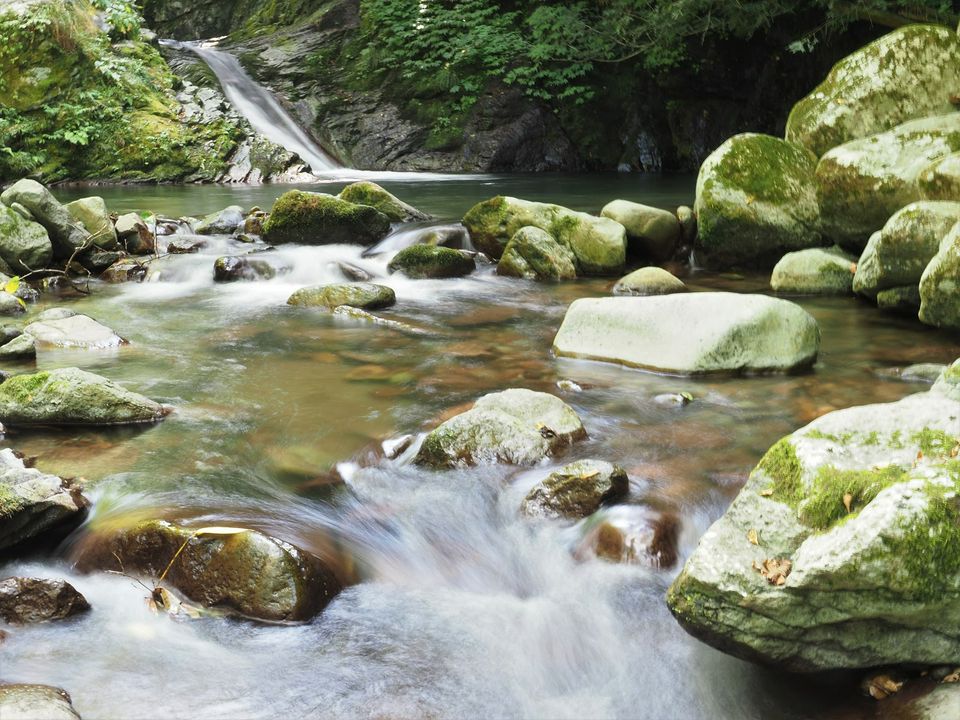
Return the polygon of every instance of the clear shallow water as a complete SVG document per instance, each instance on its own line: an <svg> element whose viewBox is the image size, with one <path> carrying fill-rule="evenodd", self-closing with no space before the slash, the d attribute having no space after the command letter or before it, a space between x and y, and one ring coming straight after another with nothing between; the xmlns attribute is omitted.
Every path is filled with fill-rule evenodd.
<svg viewBox="0 0 960 720"><path fill-rule="evenodd" d="M551 357L550 343L570 300L609 293L609 280L547 285L498 278L487 268L469 279L448 281L383 280L397 291L398 306L381 314L433 332L418 337L289 307L284 300L297 286L342 279L334 261L345 260L383 274L387 257L362 259L356 247L288 248L269 255L294 269L270 282L213 286L212 260L232 247L221 239L201 255L170 257L157 263L147 284L97 287L93 296L65 303L115 328L132 343L112 353L43 353L39 368L80 364L178 408L165 422L145 430L40 432L9 435L3 443L35 456L42 470L83 477L95 506L90 522L70 539L57 559L8 564L0 572L68 577L93 603L90 615L68 623L14 629L0 649L2 679L63 685L86 718L464 717L773 718L821 718L841 704L850 718L870 717L851 684L776 674L724 656L690 639L671 618L662 596L678 569L608 564L576 553L585 527L521 520L516 511L526 490L553 467L523 470L501 467L436 473L372 456L381 439L420 431L441 412L494 390L518 386L558 393L579 412L591 436L561 460L596 456L623 465L631 477L630 511L674 514L680 521L679 552L684 558L735 493L765 449L783 435L836 407L893 400L926 387L890 380L883 370L916 362L947 362L960 355L956 338L883 314L853 299L800 299L823 328L822 356L812 372L788 377L682 379ZM261 528L330 559L344 573L362 577L309 624L278 628L220 618L180 623L148 613L143 589L116 575L75 575L69 561L91 529L107 521L142 516ZM453 220L475 201L501 191L593 210L617 195L660 198L665 208L684 202L688 186L629 185L624 178L551 179L504 178L495 186L412 184L400 197ZM170 214L197 214L235 202L265 206L286 187L255 188L97 188L114 210L144 207ZM686 279L696 289L762 290L764 278L728 279L701 273ZM697 397L687 408L664 407L653 400L658 394L685 390ZM332 485L329 470L338 462L347 486ZM558 390L560 379L579 383L581 392Z"/></svg>

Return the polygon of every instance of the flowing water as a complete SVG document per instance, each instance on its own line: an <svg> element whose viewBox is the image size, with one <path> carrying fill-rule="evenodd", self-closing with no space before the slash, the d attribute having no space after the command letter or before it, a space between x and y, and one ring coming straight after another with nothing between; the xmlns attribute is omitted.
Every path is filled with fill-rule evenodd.
<svg viewBox="0 0 960 720"><path fill-rule="evenodd" d="M957 338L884 314L852 298L798 299L821 323L822 355L812 372L790 376L684 379L552 357L551 339L572 299L609 293L607 279L548 285L497 277L488 266L464 280L414 281L385 276L390 253L365 258L358 247L283 248L263 256L289 271L270 281L216 285L211 280L214 257L248 247L220 237L200 253L156 260L146 283L96 287L89 297L59 302L111 325L131 343L111 352L43 352L38 367L80 365L176 407L166 421L147 429L36 431L8 435L2 444L36 456L41 470L83 478L93 515L56 554L0 566L0 573L66 577L91 601L93 612L73 621L12 629L0 652L0 679L63 686L84 718L275 718L318 717L415 718L819 718L841 705L847 718L873 717L849 679L806 678L771 672L723 655L686 636L664 606L664 592L702 533L723 511L765 449L783 435L835 408L896 399L926 387L898 381L888 369L916 362L947 362L960 355ZM522 470L501 467L435 472L413 467L408 451L392 461L377 451L383 440L421 432L439 413L508 386L558 393L580 413L591 437L558 462L592 456L621 464L631 475L630 500L606 514L625 527L657 515L677 518L679 562L668 567L607 563L583 550L592 524L535 523L517 515L525 491L555 465ZM108 521L155 517L259 528L330 559L360 578L310 623L279 627L221 618L179 621L149 613L143 588L118 575L75 573L70 560L91 531ZM614 196L636 197L668 208L690 199L690 178L504 178L390 185L402 198L453 222L477 199L503 192L594 210ZM301 285L343 280L338 261L360 266L396 290L398 303L381 314L429 332L415 335L286 306L287 295ZM112 210L147 208L171 215L200 214L231 203L268 206L287 187L99 188ZM764 292L764 279L695 273L685 279L692 288ZM686 408L660 404L657 395L684 390L696 397ZM63 201L90 191L73 188L57 191Z"/></svg>

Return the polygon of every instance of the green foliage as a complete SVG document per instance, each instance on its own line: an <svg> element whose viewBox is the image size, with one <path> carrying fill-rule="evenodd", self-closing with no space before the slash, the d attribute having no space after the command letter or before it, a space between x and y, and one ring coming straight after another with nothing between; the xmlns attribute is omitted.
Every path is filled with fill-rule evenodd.
<svg viewBox="0 0 960 720"><path fill-rule="evenodd" d="M772 494L774 499L796 507L802 498L804 491L802 479L803 468L797 456L795 449L786 436L772 446L761 460L757 468L773 481Z"/></svg>

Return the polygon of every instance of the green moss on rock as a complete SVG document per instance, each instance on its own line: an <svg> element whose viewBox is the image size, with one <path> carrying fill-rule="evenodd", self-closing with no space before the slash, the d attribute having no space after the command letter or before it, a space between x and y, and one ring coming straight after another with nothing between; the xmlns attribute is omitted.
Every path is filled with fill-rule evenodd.
<svg viewBox="0 0 960 720"><path fill-rule="evenodd" d="M475 260L462 252L448 247L420 244L416 244L399 251L388 264L388 271L401 273L413 279L437 279L462 277L474 271L476 267Z"/></svg>
<svg viewBox="0 0 960 720"><path fill-rule="evenodd" d="M293 243L312 245L337 244L352 244L371 245L384 237L390 231L390 221L388 217L373 207L356 204L325 194L294 190L283 194L275 203L270 216L262 228L265 241L276 244Z"/></svg>

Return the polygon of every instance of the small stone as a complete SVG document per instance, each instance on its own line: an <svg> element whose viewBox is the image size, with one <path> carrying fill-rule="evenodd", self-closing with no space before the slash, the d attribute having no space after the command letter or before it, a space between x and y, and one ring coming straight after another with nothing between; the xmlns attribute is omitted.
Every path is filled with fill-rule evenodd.
<svg viewBox="0 0 960 720"><path fill-rule="evenodd" d="M19 577L10 577L0 581L0 618L11 624L29 624L64 619L88 611L90 606L86 599L70 584L62 580L53 580Z"/></svg>

